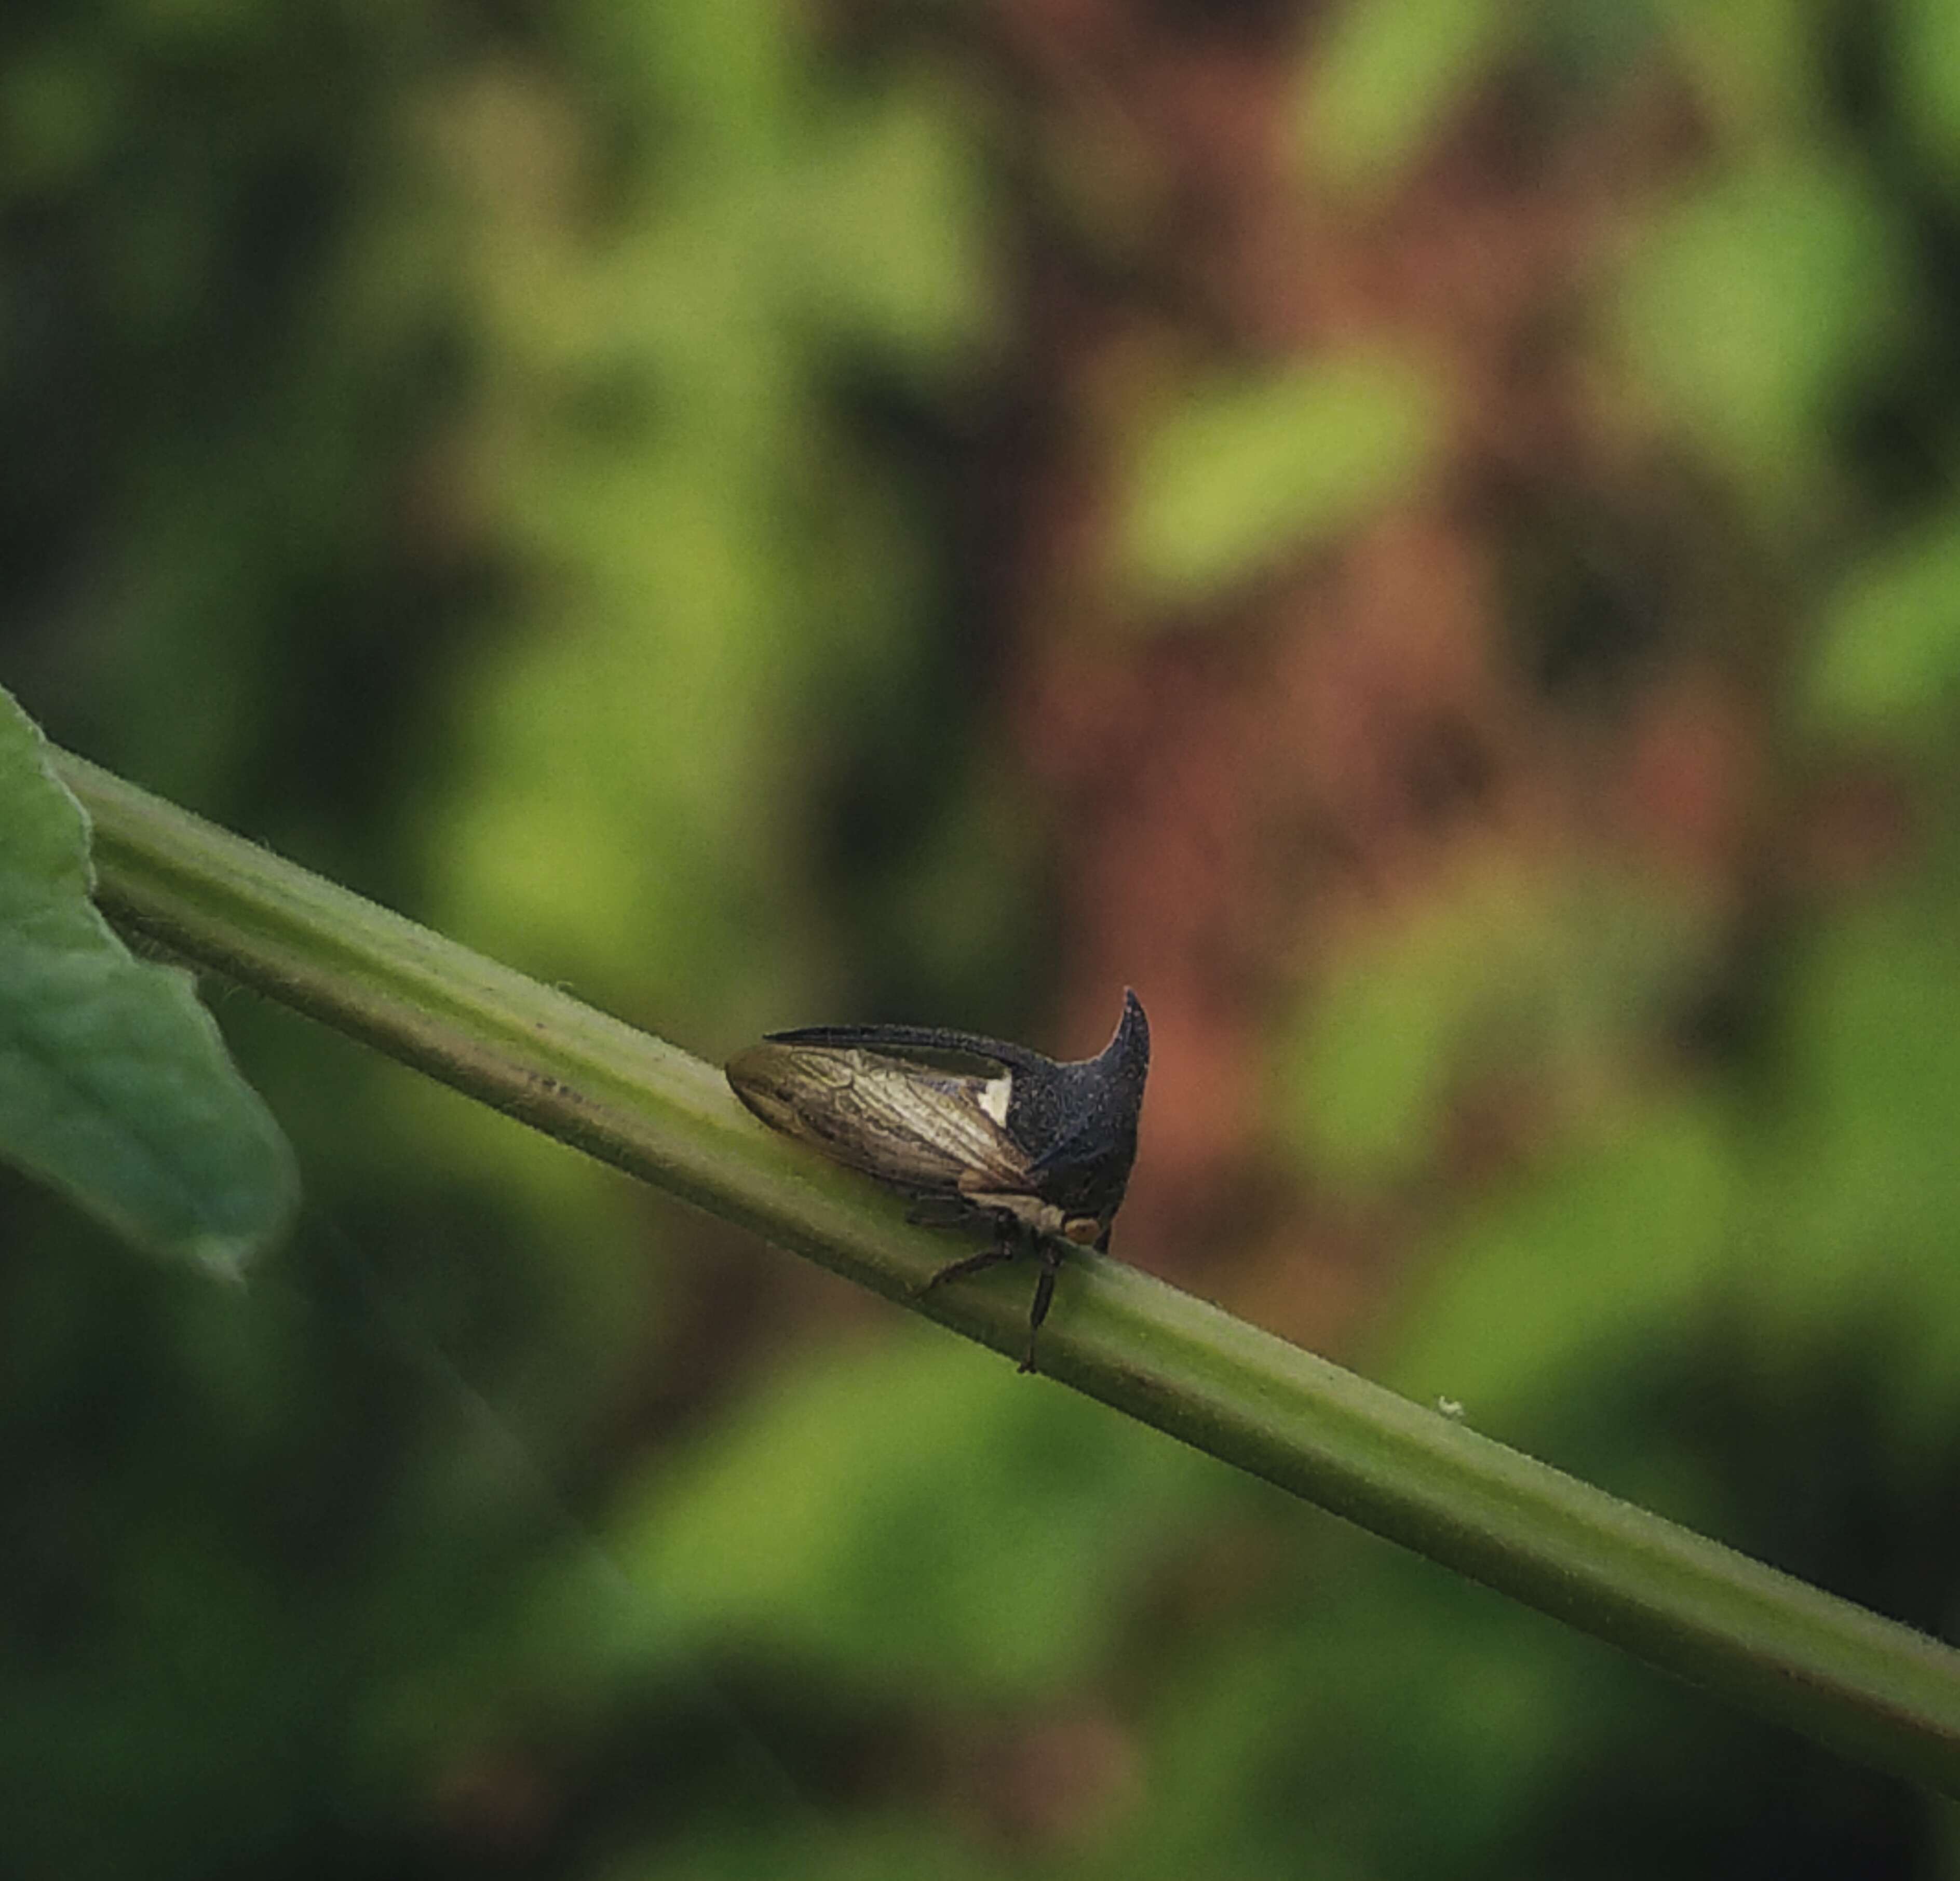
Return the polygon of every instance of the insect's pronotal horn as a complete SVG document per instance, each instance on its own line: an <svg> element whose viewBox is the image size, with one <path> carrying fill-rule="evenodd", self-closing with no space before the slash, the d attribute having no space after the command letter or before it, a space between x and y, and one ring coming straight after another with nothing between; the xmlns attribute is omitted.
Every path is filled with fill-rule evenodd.
<svg viewBox="0 0 1960 1881"><path fill-rule="evenodd" d="M1151 1042L1148 1022L1142 1004L1133 989L1126 988L1123 1009L1118 1027L1100 1058L1115 1067L1147 1068Z"/></svg>

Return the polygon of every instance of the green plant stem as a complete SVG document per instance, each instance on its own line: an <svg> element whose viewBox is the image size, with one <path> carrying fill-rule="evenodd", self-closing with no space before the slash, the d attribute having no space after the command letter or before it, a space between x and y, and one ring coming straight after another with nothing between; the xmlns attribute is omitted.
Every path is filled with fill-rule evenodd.
<svg viewBox="0 0 1960 1881"><path fill-rule="evenodd" d="M1960 1795L1960 1653L1597 1491L1112 1260L1086 1256L1068 1267L1042 1342L1042 1371L1141 1420L1764 1716L1877 1765ZM756 1123L737 1105L715 1068L282 861L75 757L58 753L57 770L92 816L100 902L119 921L581 1148L893 1298L905 1298L947 1257L942 1236L906 1224L894 1198ZM1004 1352L1017 1354L1025 1333L1028 1279L1009 1272L914 1300L915 1309Z"/></svg>

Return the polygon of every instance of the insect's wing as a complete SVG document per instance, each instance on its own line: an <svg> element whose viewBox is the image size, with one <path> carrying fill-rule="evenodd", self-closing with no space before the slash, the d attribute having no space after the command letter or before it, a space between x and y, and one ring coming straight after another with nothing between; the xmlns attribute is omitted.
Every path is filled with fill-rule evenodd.
<svg viewBox="0 0 1960 1881"><path fill-rule="evenodd" d="M770 1126L808 1142L832 1158L898 1187L923 1194L1025 1191L1029 1162L986 1108L989 1080L927 1068L864 1050L772 1040L742 1052L726 1067L729 1084L746 1106Z"/></svg>

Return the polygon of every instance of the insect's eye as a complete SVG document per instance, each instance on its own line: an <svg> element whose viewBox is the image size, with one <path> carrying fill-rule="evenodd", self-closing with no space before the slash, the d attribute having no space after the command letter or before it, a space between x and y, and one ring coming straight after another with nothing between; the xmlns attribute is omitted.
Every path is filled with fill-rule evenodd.
<svg viewBox="0 0 1960 1881"><path fill-rule="evenodd" d="M1077 1217L1068 1219L1063 1224L1063 1235L1071 1243L1080 1246L1093 1243L1102 1233L1102 1224L1094 1217Z"/></svg>

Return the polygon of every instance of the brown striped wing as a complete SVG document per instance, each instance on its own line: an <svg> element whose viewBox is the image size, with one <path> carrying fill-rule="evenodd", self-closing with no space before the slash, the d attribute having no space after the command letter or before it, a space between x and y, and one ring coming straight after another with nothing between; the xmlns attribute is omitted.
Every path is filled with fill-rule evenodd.
<svg viewBox="0 0 1960 1881"><path fill-rule="evenodd" d="M896 1186L922 1193L1015 1192L1027 1188L1029 1161L982 1106L990 1080L934 1068L865 1050L765 1042L738 1055L727 1067L727 1081L746 1106L772 1127L810 1143L829 1157Z"/></svg>

